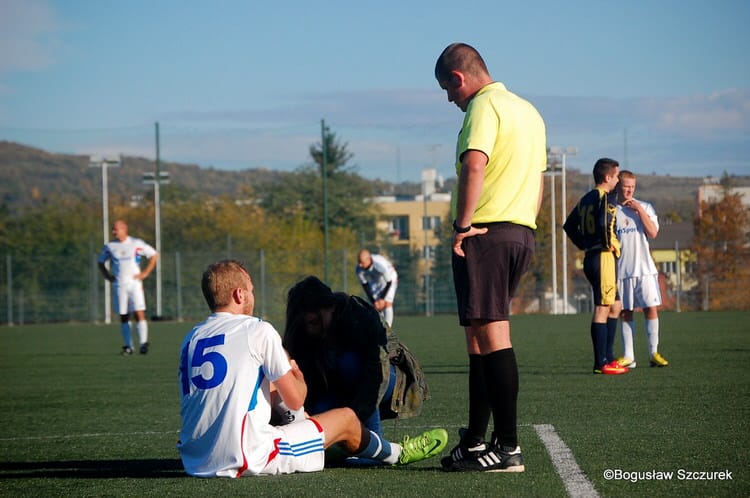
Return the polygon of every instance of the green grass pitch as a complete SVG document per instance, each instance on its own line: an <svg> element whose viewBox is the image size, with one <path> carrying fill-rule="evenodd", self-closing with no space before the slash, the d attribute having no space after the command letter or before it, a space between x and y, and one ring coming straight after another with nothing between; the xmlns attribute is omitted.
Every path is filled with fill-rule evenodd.
<svg viewBox="0 0 750 498"><path fill-rule="evenodd" d="M439 458L404 467L328 469L319 473L236 479L197 479L184 475L175 446L180 422L177 378L178 346L192 323L150 322L150 354L121 357L118 325L59 324L0 328L0 496L384 496L561 496L592 493L601 496L750 496L750 375L743 370L750 360L750 312L672 313L661 313L661 352L670 362L669 368L649 368L642 315L637 315L636 359L639 367L624 376L593 376L591 370L590 316L513 316L512 335L520 369L519 433L527 470L520 474L453 474L440 471ZM466 423L467 366L462 332L454 316L408 317L396 315L395 330L420 360L426 372L432 396L418 418L385 422L386 436L395 441L433 426L446 426L455 444L458 429ZM564 452L540 435L543 429L558 436ZM608 471L616 472L616 478L607 480Z"/></svg>

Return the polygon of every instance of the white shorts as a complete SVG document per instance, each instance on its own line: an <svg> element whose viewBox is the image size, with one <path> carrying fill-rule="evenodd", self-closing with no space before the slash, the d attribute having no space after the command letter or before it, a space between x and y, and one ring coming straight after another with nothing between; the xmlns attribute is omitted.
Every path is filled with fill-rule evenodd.
<svg viewBox="0 0 750 498"><path fill-rule="evenodd" d="M658 307L662 302L657 274L618 280L618 288L622 303L622 310L633 310L637 308L645 308Z"/></svg>
<svg viewBox="0 0 750 498"><path fill-rule="evenodd" d="M123 315L131 313L135 311L145 311L146 307L145 302L145 297L143 287L143 282L140 280L132 280L125 283L116 282L113 287L113 301L115 312L119 315Z"/></svg>
<svg viewBox="0 0 750 498"><path fill-rule="evenodd" d="M276 441L277 452L272 457L260 474L286 474L298 472L314 472L323 470L325 461L325 452L324 448L325 434L322 427L316 422L311 419L301 421L282 426L275 427L283 434L282 438Z"/></svg>

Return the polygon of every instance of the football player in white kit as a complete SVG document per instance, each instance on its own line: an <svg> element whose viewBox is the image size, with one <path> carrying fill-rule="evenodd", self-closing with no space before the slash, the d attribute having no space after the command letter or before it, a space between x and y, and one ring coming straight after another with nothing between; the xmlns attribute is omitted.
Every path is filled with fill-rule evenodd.
<svg viewBox="0 0 750 498"><path fill-rule="evenodd" d="M357 276L373 306L378 310L387 324L392 327L394 317L393 304L398 284L398 275L392 263L382 255L372 254L368 250L364 249L359 252L358 259L358 264L355 271Z"/></svg>
<svg viewBox="0 0 750 498"><path fill-rule="evenodd" d="M616 216L616 234L621 243L621 255L618 261L618 288L622 303L622 328L623 356L617 360L621 367L635 368L636 364L633 345L635 329L633 317L634 308L642 308L645 316L645 326L649 347L650 365L656 367L667 367L669 362L658 353L659 333L658 307L662 303L658 279L658 271L650 252L649 240L658 236L659 227L658 218L654 208L650 203L635 199L636 177L632 171L622 170L619 175L620 180L618 185L619 199Z"/></svg>
<svg viewBox="0 0 750 498"><path fill-rule="evenodd" d="M254 300L252 279L241 263L233 260L223 260L209 266L202 276L202 291L212 314L186 335L181 347L179 371L182 427L179 436L178 448L186 473L200 477L236 477L254 475L320 471L324 466L324 449L338 442L348 454L395 464L407 464L437 455L447 445L447 432L443 429L434 429L412 439L406 438L402 444L391 443L365 428L350 408L337 408L305 419L303 405L307 390L303 374L283 348L280 336L271 324L253 316ZM271 426L272 410L285 414L286 425Z"/></svg>
<svg viewBox="0 0 750 498"><path fill-rule="evenodd" d="M136 329L139 340L141 354L147 354L149 345L148 340L148 325L145 314L146 306L143 285L143 281L153 270L157 262L159 255L155 249L141 239L129 236L127 223L122 220L116 220L112 227L113 240L105 244L98 258L98 266L105 279L113 283L113 301L116 313L120 315L121 321L121 332L124 343L122 355L131 355L133 351L133 346L130 322L130 314L134 313L136 321ZM148 260L145 268L141 269L140 263L144 257ZM106 266L106 261L110 261L111 271Z"/></svg>

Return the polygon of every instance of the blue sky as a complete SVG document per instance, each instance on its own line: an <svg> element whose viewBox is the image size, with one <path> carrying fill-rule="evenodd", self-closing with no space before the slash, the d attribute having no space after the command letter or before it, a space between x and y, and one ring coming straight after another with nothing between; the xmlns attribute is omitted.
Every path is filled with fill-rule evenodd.
<svg viewBox="0 0 750 498"><path fill-rule="evenodd" d="M750 173L750 2L743 0L612 0L584 1L528 0L523 2L416 0L359 2L332 0L321 2L296 1L76 0L0 0L0 140L10 140L56 152L83 154L113 153L155 158L154 122L160 123L161 159L231 169L264 167L289 170L310 162L308 148L319 141L321 120L348 146L360 174L392 181L417 180L423 167L434 167L446 177L454 174L453 151L463 114L447 100L432 77L435 59L447 44L462 40L480 49L494 78L535 104L546 120L549 146L578 147L578 154L567 159L570 166L589 172L597 157L612 156L634 172L692 176Z"/></svg>

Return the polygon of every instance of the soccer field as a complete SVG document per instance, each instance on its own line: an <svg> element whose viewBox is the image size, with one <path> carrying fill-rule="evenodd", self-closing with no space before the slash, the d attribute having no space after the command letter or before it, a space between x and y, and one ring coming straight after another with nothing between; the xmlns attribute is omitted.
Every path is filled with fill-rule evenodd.
<svg viewBox="0 0 750 498"><path fill-rule="evenodd" d="M5 496L426 496L750 496L750 376L741 372L750 357L750 312L661 313L661 352L671 363L666 369L649 368L642 315L637 316L636 359L639 366L624 376L592 376L589 315L528 315L512 317L512 334L520 370L519 433L527 470L520 474L458 474L441 472L438 458L403 467L328 469L320 473L237 479L196 479L184 475L175 446L180 425L177 368L180 341L192 324L151 322L150 354L120 357L119 325L70 324L0 328L0 358L3 383L0 392L0 495ZM466 423L467 366L462 333L453 316L407 317L396 315L394 329L424 365L432 396L418 418L385 422L386 435L394 441L434 426L447 427L455 445L458 429Z"/></svg>

